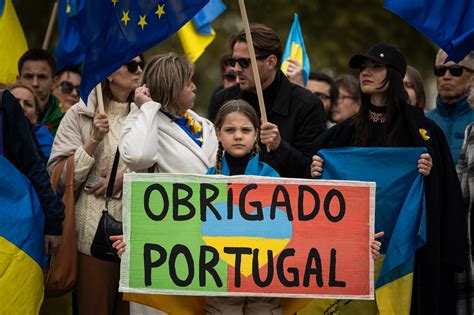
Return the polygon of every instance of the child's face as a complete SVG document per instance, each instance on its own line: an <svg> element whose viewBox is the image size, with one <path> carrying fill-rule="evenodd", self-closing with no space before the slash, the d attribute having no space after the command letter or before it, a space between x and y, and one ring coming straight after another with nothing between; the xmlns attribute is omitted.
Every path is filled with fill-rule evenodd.
<svg viewBox="0 0 474 315"><path fill-rule="evenodd" d="M218 131L218 137L225 151L226 152L234 157L241 157L250 153L256 141L257 136L257 132L249 119L243 114L236 112L227 115L224 120L222 127Z"/></svg>

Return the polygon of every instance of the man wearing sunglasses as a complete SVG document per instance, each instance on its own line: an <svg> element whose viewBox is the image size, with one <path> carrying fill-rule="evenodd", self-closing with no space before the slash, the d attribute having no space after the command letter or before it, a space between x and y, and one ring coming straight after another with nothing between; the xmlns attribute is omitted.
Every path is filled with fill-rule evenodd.
<svg viewBox="0 0 474 315"><path fill-rule="evenodd" d="M18 61L18 69L19 75L17 79L18 82L32 88L39 101L39 105L38 118L40 122L46 125L52 135L54 136L61 121L64 115L59 106L59 101L52 93L54 86L55 80L53 76L56 70L56 63L53 55L45 50L37 48L32 48L23 54Z"/></svg>
<svg viewBox="0 0 474 315"><path fill-rule="evenodd" d="M464 137L465 127L474 121L474 111L471 107L468 97L471 87L471 83L473 79L474 67L474 50L461 61L457 64L452 61L447 62L447 54L441 50L437 53L436 62L433 72L436 77L436 83L438 94L436 102L436 108L428 113L427 116L436 122L442 128L446 135L452 156L455 164L457 163Z"/></svg>
<svg viewBox="0 0 474 315"><path fill-rule="evenodd" d="M252 24L250 28L256 55L257 63L267 114L268 122L261 125L260 135L261 154L262 160L269 164L278 171L282 177L304 177L306 166L312 155L312 143L326 128L326 118L321 101L313 94L301 86L291 83L281 71L282 46L279 38L275 31L262 24ZM233 52L228 62L234 69L240 83L218 92L211 101L209 111L209 118L213 121L220 106L230 99L244 99L252 105L260 116L260 111L256 91L255 79L253 74L245 32L242 30L231 37L229 49Z"/></svg>
<svg viewBox="0 0 474 315"><path fill-rule="evenodd" d="M79 66L67 66L59 71L56 75L55 81L56 81L55 87L53 91L53 95L59 99L60 108L62 112L66 112L70 107L79 102L80 98L80 85L82 74Z"/></svg>

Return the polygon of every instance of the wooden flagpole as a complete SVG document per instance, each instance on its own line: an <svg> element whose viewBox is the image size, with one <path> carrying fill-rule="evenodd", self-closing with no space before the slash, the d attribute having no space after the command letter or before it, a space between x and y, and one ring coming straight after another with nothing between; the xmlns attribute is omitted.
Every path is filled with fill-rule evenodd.
<svg viewBox="0 0 474 315"><path fill-rule="evenodd" d="M246 36L251 62L251 64L255 81L256 88L259 105L261 116L263 122L267 122L267 118L265 106L261 84L260 78L258 70L256 57L251 34L246 10L244 0L239 0L239 5L241 13L244 29Z"/></svg>
<svg viewBox="0 0 474 315"><path fill-rule="evenodd" d="M58 0L56 0L54 4L49 22L47 30L43 43L42 48L45 50L47 50L49 45L52 34L53 29L54 27L54 23L56 20L57 15L58 11L58 4L59 6Z"/></svg>
<svg viewBox="0 0 474 315"><path fill-rule="evenodd" d="M105 113L104 106L103 97L102 93L101 82L99 82L95 88L96 90L97 102L100 114L101 113Z"/></svg>

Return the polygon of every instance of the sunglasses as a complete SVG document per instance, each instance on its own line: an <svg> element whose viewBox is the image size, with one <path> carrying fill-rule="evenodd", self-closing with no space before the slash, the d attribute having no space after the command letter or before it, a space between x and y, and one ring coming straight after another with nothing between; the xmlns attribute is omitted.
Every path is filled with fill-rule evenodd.
<svg viewBox="0 0 474 315"><path fill-rule="evenodd" d="M59 84L61 92L64 94L70 94L73 92L74 88L79 96L80 93L80 85L76 85L76 86L72 83L68 81L64 81Z"/></svg>
<svg viewBox="0 0 474 315"><path fill-rule="evenodd" d="M471 73L473 72L473 70L463 66L456 65L456 66L445 67L443 66L435 66L433 70L434 70L434 75L438 77L441 77L445 75L448 70L450 74L455 77L458 77L462 75L464 70L465 70Z"/></svg>
<svg viewBox="0 0 474 315"><path fill-rule="evenodd" d="M232 82L236 81L237 75L233 71L231 72L226 72L223 74L223 78L228 81Z"/></svg>
<svg viewBox="0 0 474 315"><path fill-rule="evenodd" d="M250 66L251 60L250 58L236 58L230 57L228 60L228 62L231 67L236 67L234 66L238 63L241 68L244 69L248 68ZM271 53L268 53L264 54L257 56L256 57L257 60L262 60L266 58L271 55L273 55Z"/></svg>
<svg viewBox="0 0 474 315"><path fill-rule="evenodd" d="M140 61L138 62L134 60L131 61L126 64L126 66L127 68L130 73L135 73L138 69L139 66L143 71L145 64L145 62L144 61Z"/></svg>

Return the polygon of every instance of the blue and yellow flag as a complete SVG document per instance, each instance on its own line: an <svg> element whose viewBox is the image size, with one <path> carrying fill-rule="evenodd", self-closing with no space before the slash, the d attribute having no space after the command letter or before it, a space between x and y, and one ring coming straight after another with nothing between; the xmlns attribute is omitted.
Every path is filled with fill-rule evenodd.
<svg viewBox="0 0 474 315"><path fill-rule="evenodd" d="M220 14L226 10L226 7L221 0L210 0L208 4L200 11L196 15L193 19L181 28L178 33L180 39L185 53L193 63L203 54L206 48L215 39L215 31L212 29L211 24Z"/></svg>
<svg viewBox="0 0 474 315"><path fill-rule="evenodd" d="M281 70L287 75L287 71L288 63L287 59L292 59L298 61L302 65L304 84L306 85L309 77L310 67L309 57L308 56L305 47L302 33L297 14L295 12L294 16L294 20L286 43L285 49L283 53Z"/></svg>
<svg viewBox="0 0 474 315"><path fill-rule="evenodd" d="M35 191L28 179L15 168L4 156L0 154L0 281L0 314L38 314L42 303L44 290L43 279L43 264L44 214Z"/></svg>
<svg viewBox="0 0 474 315"><path fill-rule="evenodd" d="M59 71L67 66L77 65L83 62L84 58L84 52L80 42L79 30L77 29L77 25L71 20L78 12L78 4L76 0L60 0L58 8L58 24L60 33L60 37L54 52L57 64L57 70Z"/></svg>
<svg viewBox="0 0 474 315"><path fill-rule="evenodd" d="M8 84L15 82L18 72L17 65L19 59L28 48L25 36L23 30L19 21L11 0L0 0L0 83Z"/></svg>
<svg viewBox="0 0 474 315"><path fill-rule="evenodd" d="M474 1L470 0L440 0L436 1L430 0L384 0L384 7L396 14L416 28L420 32L444 50L448 55L450 60L458 62L464 59L474 48Z"/></svg>
<svg viewBox="0 0 474 315"><path fill-rule="evenodd" d="M336 312L343 314L410 314L415 254L416 250L426 243L426 212L423 176L418 172L417 161L422 153L426 153L426 148L343 148L318 151L318 155L324 159L323 179L372 181L376 183L375 232L384 231L385 235L382 239L381 257L376 261L375 268L376 273L375 294L376 298L375 303L371 301L312 301L301 314Z"/></svg>
<svg viewBox="0 0 474 315"><path fill-rule="evenodd" d="M81 84L81 97L86 98L97 84L120 67L176 32L203 8L209 0L162 0L158 1L140 0L82 0L77 7L77 14L70 19L74 20L80 33L81 43L85 53L83 73Z"/></svg>

